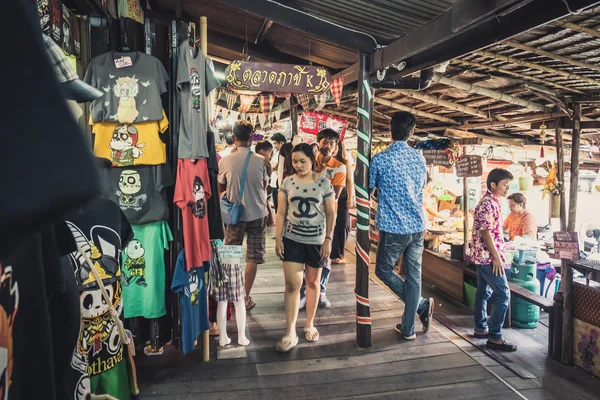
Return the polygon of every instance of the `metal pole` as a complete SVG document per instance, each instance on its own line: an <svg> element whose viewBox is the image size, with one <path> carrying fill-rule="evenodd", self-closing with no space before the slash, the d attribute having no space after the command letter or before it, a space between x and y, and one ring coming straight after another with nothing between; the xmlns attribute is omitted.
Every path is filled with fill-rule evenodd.
<svg viewBox="0 0 600 400"><path fill-rule="evenodd" d="M373 95L369 80L370 56L365 53L360 53L358 86L359 85L357 110L358 116L357 134L359 139L357 145L357 164L355 174L355 183L357 198L357 218L356 265L356 281L355 290L357 306L357 342L360 347L367 348L371 346L371 324L370 307L368 291L369 286L370 246L370 237L369 233L370 223L370 213L369 172L369 165L371 156L373 99Z"/></svg>

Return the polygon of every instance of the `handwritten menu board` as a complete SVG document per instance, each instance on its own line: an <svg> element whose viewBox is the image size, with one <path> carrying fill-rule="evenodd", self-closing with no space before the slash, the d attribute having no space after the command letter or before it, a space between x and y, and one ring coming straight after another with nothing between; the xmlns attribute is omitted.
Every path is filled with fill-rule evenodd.
<svg viewBox="0 0 600 400"><path fill-rule="evenodd" d="M577 232L554 232L554 246L555 258L561 259L572 260L579 260L579 240Z"/></svg>
<svg viewBox="0 0 600 400"><path fill-rule="evenodd" d="M458 177L474 177L481 176L483 172L482 160L480 156L472 155L467 155L462 158L456 162L456 173Z"/></svg>
<svg viewBox="0 0 600 400"><path fill-rule="evenodd" d="M444 150L423 150L423 155L425 159L427 165L432 165L443 166L447 168L451 167L448 156Z"/></svg>

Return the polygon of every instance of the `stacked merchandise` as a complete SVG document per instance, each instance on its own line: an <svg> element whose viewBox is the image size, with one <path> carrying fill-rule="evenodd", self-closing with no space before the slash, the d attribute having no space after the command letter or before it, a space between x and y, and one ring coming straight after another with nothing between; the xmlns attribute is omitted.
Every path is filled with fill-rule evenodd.
<svg viewBox="0 0 600 400"><path fill-rule="evenodd" d="M166 276L164 258L172 237L167 221L169 214L167 205L165 189L174 183L166 162L166 146L161 137L168 127L168 121L162 108L161 95L167 91L168 75L158 59L140 52L108 52L91 60L84 80L104 93L102 97L91 103L90 122L94 136L94 152L96 156L108 160L113 167L103 171L105 183L104 196L118 206L130 224L133 234L132 240L123 243L119 272L118 291L122 293L122 306L118 308L125 318L141 317L151 319L166 315L165 296ZM102 353L90 352L90 364Z"/></svg>
<svg viewBox="0 0 600 400"><path fill-rule="evenodd" d="M174 202L181 210L183 227L183 239L185 250L178 260L172 287L173 292L182 294L180 298L182 332L186 333L182 338L184 353L194 348L194 342L200 334L208 328L205 284L202 285L204 296L201 303L193 293L199 290L198 285L202 280L212 258L210 239L222 239L224 235L221 218L217 183L218 169L213 132L208 129L207 102L206 96L220 84L213 74L202 51L198 48L190 45L187 40L180 44L177 72L177 88L180 94L181 104L181 113L178 150L177 178L175 187ZM197 324L199 312L203 323Z"/></svg>

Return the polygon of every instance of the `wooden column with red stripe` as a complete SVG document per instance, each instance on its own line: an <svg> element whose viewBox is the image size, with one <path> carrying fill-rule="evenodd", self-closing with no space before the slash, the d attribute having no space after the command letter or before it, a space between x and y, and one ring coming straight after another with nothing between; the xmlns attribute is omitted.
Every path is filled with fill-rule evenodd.
<svg viewBox="0 0 600 400"><path fill-rule="evenodd" d="M357 230L356 253L356 282L355 289L357 310L356 314L357 326L357 342L360 347L367 348L371 346L371 324L370 307L368 291L369 286L370 244L370 203L369 182L369 164L371 157L371 144L373 101L373 95L369 80L370 58L368 54L360 53L358 104L357 108L358 118L357 134L358 138L357 145L357 163L355 173L355 186L357 201Z"/></svg>

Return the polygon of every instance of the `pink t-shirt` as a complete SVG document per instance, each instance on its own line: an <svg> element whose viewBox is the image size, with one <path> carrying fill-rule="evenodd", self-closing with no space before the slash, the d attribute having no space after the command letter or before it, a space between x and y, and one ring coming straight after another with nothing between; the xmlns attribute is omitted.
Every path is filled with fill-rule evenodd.
<svg viewBox="0 0 600 400"><path fill-rule="evenodd" d="M174 202L182 211L183 235L186 263L186 269L201 267L203 263L211 260L211 251L207 209L207 201L211 196L211 191L206 158L194 161L187 159L179 159L174 197Z"/></svg>
<svg viewBox="0 0 600 400"><path fill-rule="evenodd" d="M492 236L495 246L499 253L502 260L504 260L504 242L502 233L503 217L501 211L501 207L499 199L488 190L474 210L473 241L471 249L471 263L480 265L492 263L492 257L485 243L481 234L481 230L489 230Z"/></svg>

